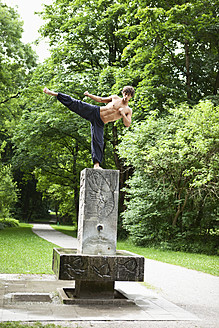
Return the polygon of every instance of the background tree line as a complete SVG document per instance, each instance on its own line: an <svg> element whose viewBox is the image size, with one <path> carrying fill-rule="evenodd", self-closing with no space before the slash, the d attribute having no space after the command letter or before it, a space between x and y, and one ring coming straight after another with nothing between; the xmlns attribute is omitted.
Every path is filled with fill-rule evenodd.
<svg viewBox="0 0 219 328"><path fill-rule="evenodd" d="M128 235L137 243L143 245L159 245L163 247L196 251L215 252L218 209L218 98L219 75L218 64L219 45L218 36L218 1L160 1L116 1L102 0L84 1L54 0L53 6L45 6L41 15L46 21L41 30L42 36L50 37L51 57L38 65L35 54L29 46L21 43L22 24L16 11L0 2L1 14L1 31L5 38L0 42L1 136L2 151L1 156L2 170L6 168L14 178L14 191L18 197L17 203L11 202L11 213L17 218L30 221L38 217L46 218L49 207L58 211L67 219L76 222L77 218L80 170L91 165L89 124L66 109L53 98L45 96L42 92L44 86L69 94L83 100L85 91L104 96L121 92L123 85L133 85L137 94L130 104L133 109L133 125L127 130L120 121L107 124L105 128L105 153L103 167L120 170L120 216L119 229L120 235ZM204 247L207 239L210 247Z"/></svg>

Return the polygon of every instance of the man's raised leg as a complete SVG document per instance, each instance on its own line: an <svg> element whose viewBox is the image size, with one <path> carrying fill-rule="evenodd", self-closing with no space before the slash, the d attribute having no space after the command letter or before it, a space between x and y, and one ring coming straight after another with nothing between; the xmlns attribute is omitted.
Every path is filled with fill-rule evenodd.
<svg viewBox="0 0 219 328"><path fill-rule="evenodd" d="M93 117L94 117L93 113L97 113L95 112L100 109L99 108L98 106L91 105L87 103L82 102L72 98L70 96L52 91L45 87L43 91L45 93L52 96L56 96L57 98L61 103L80 116L91 122L93 122ZM100 166L100 162L102 161L103 151L103 140L101 144L98 143L94 137L94 130L95 130L99 140L103 139L103 128L104 124L100 119L101 122L100 122L103 126L102 126L98 128L98 124L93 124L95 125L94 127L92 123L92 159L94 164L94 168L97 169L102 169Z"/></svg>

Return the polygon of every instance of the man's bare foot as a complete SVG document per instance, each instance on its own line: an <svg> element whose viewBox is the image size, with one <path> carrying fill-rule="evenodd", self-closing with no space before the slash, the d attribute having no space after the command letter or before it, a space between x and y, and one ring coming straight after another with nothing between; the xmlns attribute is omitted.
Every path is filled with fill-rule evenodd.
<svg viewBox="0 0 219 328"><path fill-rule="evenodd" d="M102 169L99 164L100 163L95 163L94 165L94 169Z"/></svg>
<svg viewBox="0 0 219 328"><path fill-rule="evenodd" d="M45 93L52 96L58 96L58 92L57 94L56 92L49 90L46 86L43 91Z"/></svg>

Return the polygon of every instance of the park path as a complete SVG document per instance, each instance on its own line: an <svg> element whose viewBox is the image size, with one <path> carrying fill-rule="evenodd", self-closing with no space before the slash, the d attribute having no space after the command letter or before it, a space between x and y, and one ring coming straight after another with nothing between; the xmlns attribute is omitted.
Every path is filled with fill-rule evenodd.
<svg viewBox="0 0 219 328"><path fill-rule="evenodd" d="M65 248L77 248L77 239L62 233L54 229L48 224L33 224L33 229L32 227L33 232L39 236L40 237L60 247Z"/></svg>
<svg viewBox="0 0 219 328"><path fill-rule="evenodd" d="M218 317L219 309L219 277L174 265L169 264L149 259L145 259L145 282L147 287L152 289L168 300L190 311L208 321L210 327L214 327L214 325L215 321L218 323L215 327L219 327L219 316ZM50 225L42 224L34 224L33 228L33 232L39 236L63 248L77 248L77 239L66 235L53 229Z"/></svg>

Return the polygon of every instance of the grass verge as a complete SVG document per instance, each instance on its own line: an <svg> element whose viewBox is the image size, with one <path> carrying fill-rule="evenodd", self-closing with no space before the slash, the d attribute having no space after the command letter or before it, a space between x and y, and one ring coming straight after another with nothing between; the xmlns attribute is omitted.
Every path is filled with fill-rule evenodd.
<svg viewBox="0 0 219 328"><path fill-rule="evenodd" d="M52 228L67 235L71 236L75 238L77 238L77 227L68 225L64 226L66 225L51 225Z"/></svg>
<svg viewBox="0 0 219 328"><path fill-rule="evenodd" d="M32 232L32 226L28 224L20 224L20 226L15 228L5 228L4 230L0 230L0 273L15 274L53 274L52 267L52 258L53 248L57 246L39 237Z"/></svg>
<svg viewBox="0 0 219 328"><path fill-rule="evenodd" d="M219 276L219 256L211 256L203 254L188 253L182 252L166 251L155 248L147 248L136 246L132 244L128 241L119 241L117 244L117 249L129 251L143 256L146 258L155 260L167 263L181 266L186 268L195 270L214 275Z"/></svg>

